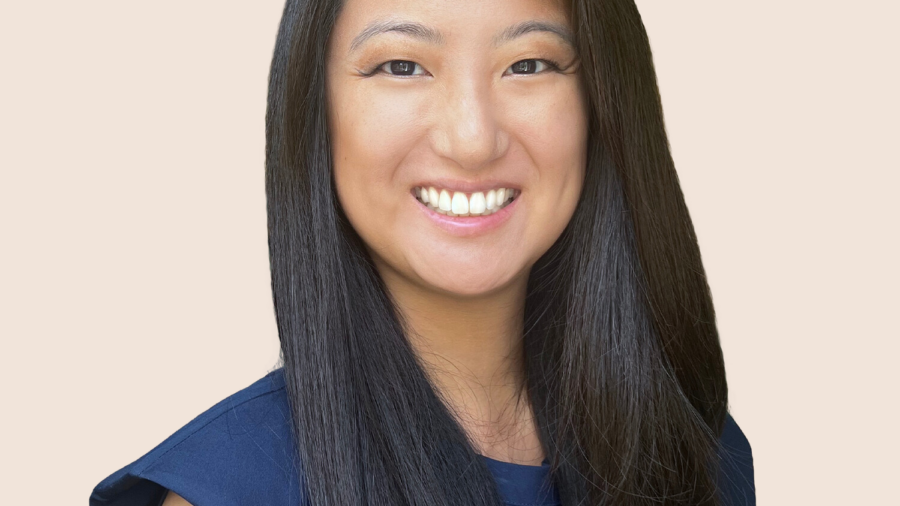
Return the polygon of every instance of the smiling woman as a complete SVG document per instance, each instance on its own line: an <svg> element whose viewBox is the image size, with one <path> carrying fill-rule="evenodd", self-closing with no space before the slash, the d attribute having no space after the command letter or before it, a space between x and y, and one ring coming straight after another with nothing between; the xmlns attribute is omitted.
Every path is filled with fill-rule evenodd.
<svg viewBox="0 0 900 506"><path fill-rule="evenodd" d="M434 307L461 302L459 295L473 296L464 302L479 307L487 295L511 309L522 305L529 268L551 247L569 222L581 193L586 156L588 114L566 13L559 5L552 9L544 2L491 2L474 5L416 2L348 2L335 24L328 50L326 69L334 180L340 207L365 246L388 289L404 309L430 299ZM482 317L509 339L519 340L509 322L520 319L519 310L490 310ZM436 332L468 333L442 325L444 330L430 329L429 336Z"/></svg>
<svg viewBox="0 0 900 506"><path fill-rule="evenodd" d="M272 287L284 366L205 412L146 455L97 485L91 505L228 505L232 504L399 505L754 504L750 446L727 411L727 386L712 304L694 233L669 153L648 41L633 1L440 0L291 0L285 7L270 76L266 171Z"/></svg>

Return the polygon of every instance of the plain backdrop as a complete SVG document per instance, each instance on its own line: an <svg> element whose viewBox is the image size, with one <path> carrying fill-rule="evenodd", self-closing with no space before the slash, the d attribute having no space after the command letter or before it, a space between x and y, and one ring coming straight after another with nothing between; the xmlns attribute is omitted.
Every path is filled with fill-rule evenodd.
<svg viewBox="0 0 900 506"><path fill-rule="evenodd" d="M263 170L267 75L283 1L50 1L0 3L0 384L3 407L0 458L4 504L84 504L96 482L144 453L199 413L277 366L278 346L269 285ZM752 443L760 505L898 504L898 307L898 182L900 3L893 1L758 0L751 2L646 0L638 1L653 47L670 141L712 289L727 366L732 412Z"/></svg>

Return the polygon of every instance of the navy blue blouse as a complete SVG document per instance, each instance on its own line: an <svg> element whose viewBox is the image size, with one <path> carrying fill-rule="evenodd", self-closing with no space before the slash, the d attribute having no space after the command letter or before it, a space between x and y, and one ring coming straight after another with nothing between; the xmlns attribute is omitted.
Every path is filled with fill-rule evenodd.
<svg viewBox="0 0 900 506"><path fill-rule="evenodd" d="M278 369L246 388L223 400L187 424L145 455L106 478L95 487L90 498L90 506L158 506L163 501L167 489L173 490L195 506L228 506L247 505L296 506L300 504L300 486L295 462L289 411L282 370ZM519 465L482 457L494 477L501 495L508 506L552 506L561 504L555 488L548 486L549 466L546 461L540 466ZM749 443L730 416L721 439L723 451L720 487L727 504L740 505L755 505L752 459Z"/></svg>

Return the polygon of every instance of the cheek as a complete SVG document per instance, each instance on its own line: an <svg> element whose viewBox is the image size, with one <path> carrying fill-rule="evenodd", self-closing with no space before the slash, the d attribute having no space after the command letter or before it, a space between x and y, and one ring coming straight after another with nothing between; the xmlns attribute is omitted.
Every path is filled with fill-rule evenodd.
<svg viewBox="0 0 900 506"><path fill-rule="evenodd" d="M518 106L519 112L515 115L516 129L522 142L539 171L541 179L562 177L565 173L582 169L583 165L579 161L584 159L586 151L587 133L587 120L584 102L578 86L572 80L563 82L544 93L534 95L527 101L521 101Z"/></svg>
<svg viewBox="0 0 900 506"><path fill-rule="evenodd" d="M420 128L415 122L415 110L410 110L412 104L398 96L397 100L365 92L364 88L358 92L348 93L346 97L336 96L334 101L340 105L332 116L332 146L336 171L347 172L347 177L362 187L381 187L392 184L395 179L395 170L399 167L414 141L415 133Z"/></svg>
<svg viewBox="0 0 900 506"><path fill-rule="evenodd" d="M350 222L366 243L378 250L400 231L392 229L391 224L397 224L400 202L398 198L403 192L398 171L424 129L415 119L422 116L418 111L417 100L408 93L375 92L362 83L355 83L353 87L335 88L331 90L330 103L339 105L329 115L335 184L339 201Z"/></svg>
<svg viewBox="0 0 900 506"><path fill-rule="evenodd" d="M514 120L518 139L536 171L533 189L533 219L536 223L529 230L541 244L554 241L566 226L575 210L582 188L586 161L588 120L583 96L575 79L563 82L543 93L531 95L531 100L517 102L517 113Z"/></svg>

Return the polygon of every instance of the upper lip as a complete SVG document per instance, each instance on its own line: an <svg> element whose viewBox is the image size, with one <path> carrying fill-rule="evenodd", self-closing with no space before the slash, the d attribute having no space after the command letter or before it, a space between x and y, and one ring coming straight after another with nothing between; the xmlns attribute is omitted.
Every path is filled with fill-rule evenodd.
<svg viewBox="0 0 900 506"><path fill-rule="evenodd" d="M491 179L487 179L479 181L468 181L452 179L445 179L439 178L419 182L414 184L413 187L434 187L439 190L442 189L466 193L482 192L486 192L493 189L506 188L520 190L520 185L506 180Z"/></svg>

